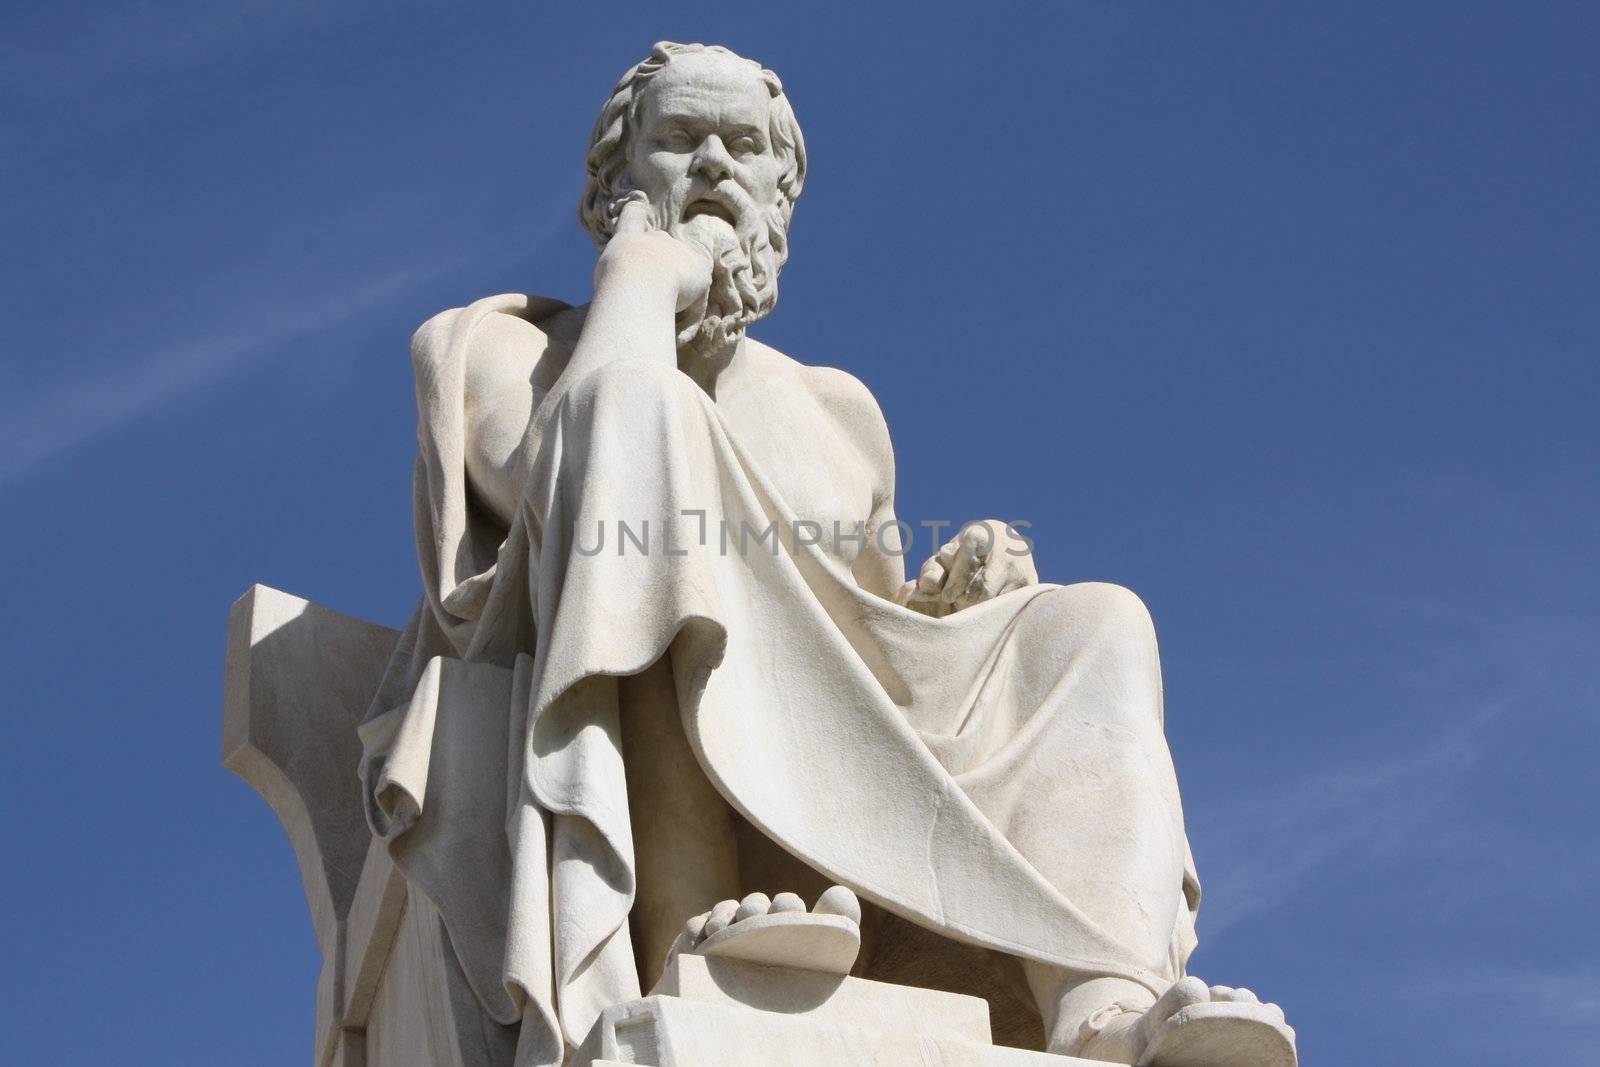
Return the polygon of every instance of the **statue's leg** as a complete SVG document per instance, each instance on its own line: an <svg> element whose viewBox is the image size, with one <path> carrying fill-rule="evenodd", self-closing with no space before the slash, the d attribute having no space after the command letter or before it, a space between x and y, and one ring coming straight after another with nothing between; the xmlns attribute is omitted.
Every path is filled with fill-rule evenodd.
<svg viewBox="0 0 1600 1067"><path fill-rule="evenodd" d="M1087 584L1060 589L1032 622L1042 630L1033 646L1066 657L1041 676L1070 678L1074 685L1061 691L1057 715L1029 738L1028 755L1057 768L1091 761L1095 774L1063 774L1048 802L1058 819L1016 823L1015 842L1065 894L1112 929L1149 948L1158 932L1167 944L1166 979L1154 989L1127 979L1030 963L1023 967L1045 1023L1048 1051L1095 1060L1160 1067L1295 1067L1294 1037L1277 1006L1261 1003L1251 991L1210 985L1183 972L1194 942L1193 915L1199 893L1188 859L1176 781L1163 733L1160 678L1154 632L1142 604L1132 594L1108 585ZM1052 845L1050 838L1073 815L1069 839ZM1034 779L1028 787L1042 793L1049 779Z"/></svg>
<svg viewBox="0 0 1600 1067"><path fill-rule="evenodd" d="M1161 677L1154 627L1142 602L1129 591L1099 582L1050 590L1019 617L1014 638L1020 651L1008 678L1010 700L995 700L989 710L1028 716L999 733L1028 739L1024 746L1009 741L962 782L981 809L1003 813L1009 838L1052 883L1105 927L1148 951L1163 919L1183 909L1185 844L1177 785L1163 733ZM1156 992L1134 980L1024 961L1022 968L1043 1026L1048 1051L1132 1064L1144 1047L1133 1026L1157 999ZM1183 950L1171 959L1173 979L1182 974Z"/></svg>
<svg viewBox="0 0 1600 1067"><path fill-rule="evenodd" d="M1026 960L1022 967L1042 1015L1048 1051L1064 1055L1085 1055L1120 1063L1132 1064L1143 1048L1142 1036L1133 1025L1157 999L1146 987L1126 979L1083 974Z"/></svg>
<svg viewBox="0 0 1600 1067"><path fill-rule="evenodd" d="M658 980L670 946L689 918L711 909L719 901L740 896L740 884L734 813L701 769L684 732L668 656L664 656L643 673L619 679L621 733L637 874L637 894L632 916L632 930L642 989L649 990Z"/></svg>

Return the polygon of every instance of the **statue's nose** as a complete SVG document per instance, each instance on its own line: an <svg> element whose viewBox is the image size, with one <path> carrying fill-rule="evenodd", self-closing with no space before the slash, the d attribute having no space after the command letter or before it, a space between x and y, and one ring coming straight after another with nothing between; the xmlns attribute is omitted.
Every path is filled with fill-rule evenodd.
<svg viewBox="0 0 1600 1067"><path fill-rule="evenodd" d="M700 174L712 185L731 177L731 160L719 136L711 133L701 142L692 161L691 171Z"/></svg>

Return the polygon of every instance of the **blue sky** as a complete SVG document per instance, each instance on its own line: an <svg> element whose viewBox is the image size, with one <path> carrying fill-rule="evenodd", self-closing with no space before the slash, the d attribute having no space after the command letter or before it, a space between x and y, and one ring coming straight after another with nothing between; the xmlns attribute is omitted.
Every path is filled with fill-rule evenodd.
<svg viewBox="0 0 1600 1067"><path fill-rule="evenodd" d="M1282 1002L1309 1064L1580 1064L1600 1045L1600 844L1595 763L1600 754L1600 417L1600 159L1596 8L1588 3L681 4L335 5L213 3L9 5L0 41L4 350L0 363L0 587L9 637L0 646L4 929L0 1060L8 1062L281 1065L306 1059L317 961L292 853L267 806L218 764L222 656L228 604L257 580L396 626L418 593L408 499L415 418L405 341L423 318L486 293L524 289L582 300L594 254L574 217L586 133L614 78L659 38L725 42L779 71L807 134L812 164L778 310L756 333L801 360L847 367L879 396L898 444L900 512L910 518L1027 518L1046 581L1117 580L1145 597L1162 637L1172 743L1206 896L1195 972Z"/></svg>

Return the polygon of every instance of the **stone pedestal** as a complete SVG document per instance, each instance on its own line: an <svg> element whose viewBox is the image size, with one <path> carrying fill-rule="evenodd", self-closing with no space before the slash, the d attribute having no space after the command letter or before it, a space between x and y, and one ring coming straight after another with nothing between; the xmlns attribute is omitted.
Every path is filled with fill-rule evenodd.
<svg viewBox="0 0 1600 1067"><path fill-rule="evenodd" d="M931 1067L1093 1067L1086 1061L996 1046L991 1043L987 1003L972 997L819 973L685 955L678 958L651 996L609 1008L573 1061L574 1067L610 1067L625 1064L646 1067L873 1067L895 1065Z"/></svg>

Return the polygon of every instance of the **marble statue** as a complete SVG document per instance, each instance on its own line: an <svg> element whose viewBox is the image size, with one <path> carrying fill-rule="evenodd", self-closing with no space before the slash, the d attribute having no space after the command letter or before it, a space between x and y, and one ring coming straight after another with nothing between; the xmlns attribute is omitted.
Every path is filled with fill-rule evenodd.
<svg viewBox="0 0 1600 1067"><path fill-rule="evenodd" d="M1119 586L1041 584L1026 544L997 519L968 525L907 578L889 434L872 394L845 371L802 364L748 335L773 308L807 162L802 133L776 74L719 47L662 43L618 82L594 126L579 217L599 248L592 299L581 307L528 295L493 296L426 321L412 341L420 422L414 512L425 597L397 643L360 730L366 818L409 884L436 908L465 981L495 1024L515 1029L518 1065L567 1063L609 1008L691 979L690 957L782 965L984 996L1015 1041L1056 1056L1179 1067L1292 1067L1295 1041L1281 1011L1244 989L1210 985L1186 974L1200 894L1163 727L1162 683L1152 623L1140 599ZM448 681L458 663L493 665L503 682L475 689Z"/></svg>

